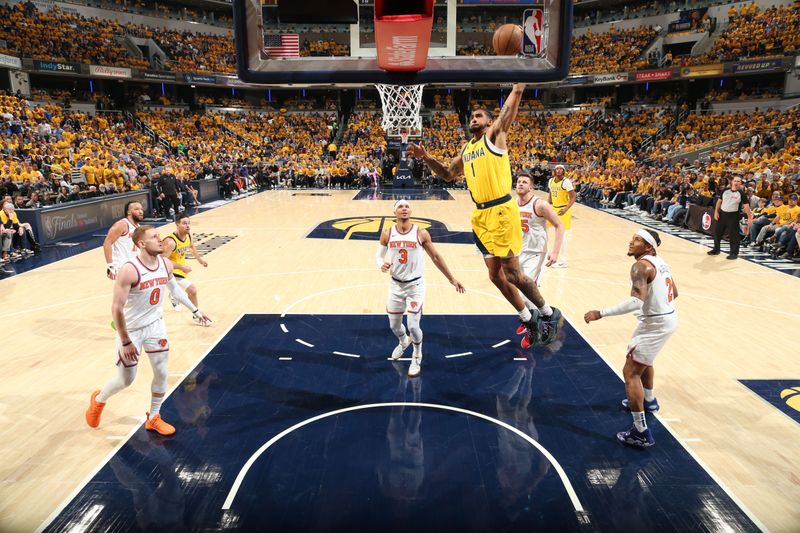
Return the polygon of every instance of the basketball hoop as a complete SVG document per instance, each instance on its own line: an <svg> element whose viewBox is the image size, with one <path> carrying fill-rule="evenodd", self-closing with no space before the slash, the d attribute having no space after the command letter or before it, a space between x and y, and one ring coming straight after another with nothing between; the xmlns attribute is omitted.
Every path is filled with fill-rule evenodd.
<svg viewBox="0 0 800 533"><path fill-rule="evenodd" d="M405 144L412 130L422 133L422 120L420 114L421 103L424 84L418 85L398 85L376 84L381 98L383 113L381 125L389 136L400 136L403 140Z"/></svg>

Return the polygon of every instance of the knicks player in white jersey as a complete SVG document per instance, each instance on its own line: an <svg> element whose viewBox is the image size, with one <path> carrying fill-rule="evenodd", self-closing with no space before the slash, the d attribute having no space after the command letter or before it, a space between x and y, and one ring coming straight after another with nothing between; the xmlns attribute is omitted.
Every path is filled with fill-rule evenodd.
<svg viewBox="0 0 800 533"><path fill-rule="evenodd" d="M460 294L466 291L463 285L453 277L443 258L434 247L429 232L410 222L411 208L408 200L398 200L393 207L397 223L382 233L376 256L376 263L383 273L389 273L391 277L386 308L391 329L400 342L391 355L392 360L398 360L410 343L414 343L412 361L407 374L411 377L417 376L421 369L423 335L419 325L425 296L424 263L423 249L430 257L436 266ZM408 335L403 324L403 315L408 312Z"/></svg>
<svg viewBox="0 0 800 533"><path fill-rule="evenodd" d="M147 351L153 371L153 380L151 386L151 406L145 427L162 435L172 435L176 429L161 419L160 408L167 389L167 364L169 347L163 316L161 299L166 288L202 322L210 322L209 318L193 305L186 294L175 281L172 264L160 256L164 247L156 229L147 225L137 227L131 236L139 251L135 258L121 265L116 273L112 304L112 313L117 331L116 363L117 369L114 377L91 395L90 405L85 414L86 421L90 427L98 427L103 409L108 398L132 384L136 375L140 352Z"/></svg>
<svg viewBox="0 0 800 533"><path fill-rule="evenodd" d="M125 204L124 210L125 218L119 220L112 225L103 243L103 252L107 263L106 274L109 279L114 280L118 269L127 262L134 259L139 250L132 240L132 234L144 219L144 212L142 204L136 201L132 201Z"/></svg>
<svg viewBox="0 0 800 533"><path fill-rule="evenodd" d="M515 189L520 213L523 236L522 249L519 258L521 268L524 274L531 278L537 287L541 286L543 267L551 267L558 259L565 229L553 206L544 199L537 197L533 192L533 182L531 176L526 173L520 173L517 178ZM553 317L546 323L540 339L543 344L552 342L556 329L549 327L550 323L558 321L562 313L557 309L552 309ZM547 225L548 221L555 229L555 244L552 251L548 255L548 244ZM529 309L537 309L541 315L545 312L546 308L539 308L521 293L526 305ZM521 324L516 333L522 335L525 331L525 326Z"/></svg>
<svg viewBox="0 0 800 533"><path fill-rule="evenodd" d="M639 322L629 343L626 361L623 371L627 397L621 404L632 412L634 426L630 430L618 433L616 438L622 443L639 447L650 447L655 442L645 420L645 409L651 412L658 412L659 406L653 392L654 372L654 360L679 325L673 301L679 295L667 263L655 253L661 242L658 233L641 227L634 235L629 245L628 254L636 259L631 271L631 297L618 305L600 310L593 310L586 313L584 318L587 323L606 317L636 312Z"/></svg>

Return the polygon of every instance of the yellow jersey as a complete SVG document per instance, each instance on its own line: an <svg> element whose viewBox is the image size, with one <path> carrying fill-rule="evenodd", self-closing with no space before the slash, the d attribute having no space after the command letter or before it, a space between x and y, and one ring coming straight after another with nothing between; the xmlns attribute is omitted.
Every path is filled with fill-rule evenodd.
<svg viewBox="0 0 800 533"><path fill-rule="evenodd" d="M467 186L474 202L483 203L498 199L510 194L512 186L512 177L509 158L507 150L501 150L494 146L485 135L478 139L472 139L467 143L462 151L462 158Z"/></svg>
<svg viewBox="0 0 800 533"><path fill-rule="evenodd" d="M170 255L168 259L174 263L172 264L182 265L186 265L186 255L190 251L191 241L191 237L188 233L185 240L180 239L175 232L174 232L167 236L175 242L175 248ZM178 269L174 269L173 274L177 277L186 278L187 274Z"/></svg>
<svg viewBox="0 0 800 533"><path fill-rule="evenodd" d="M557 182L554 177L549 180L548 187L550 194L552 205L556 208L562 208L569 204L569 192L575 189L569 178L565 177L561 181Z"/></svg>

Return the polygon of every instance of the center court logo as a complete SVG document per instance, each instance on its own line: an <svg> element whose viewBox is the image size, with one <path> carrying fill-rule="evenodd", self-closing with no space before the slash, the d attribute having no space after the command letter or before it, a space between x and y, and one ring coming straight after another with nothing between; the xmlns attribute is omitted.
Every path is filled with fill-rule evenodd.
<svg viewBox="0 0 800 533"><path fill-rule="evenodd" d="M349 217L330 220L320 223L308 234L307 238L350 240L361 240L378 241L383 230L392 226L396 219L392 216L364 216L362 217ZM474 244L474 239L471 231L456 231L448 229L445 224L437 220L421 218L411 218L411 222L424 229L428 230L434 243Z"/></svg>

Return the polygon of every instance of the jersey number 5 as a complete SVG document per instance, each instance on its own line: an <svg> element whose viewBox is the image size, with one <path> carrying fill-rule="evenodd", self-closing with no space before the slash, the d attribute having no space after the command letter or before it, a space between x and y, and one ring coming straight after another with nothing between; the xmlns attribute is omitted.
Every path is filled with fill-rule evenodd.
<svg viewBox="0 0 800 533"><path fill-rule="evenodd" d="M674 298L673 283L672 279L668 276L665 280L667 287L667 294L668 302L672 302Z"/></svg>
<svg viewBox="0 0 800 533"><path fill-rule="evenodd" d="M528 233L529 231L529 226L528 221L523 219L521 222L522 227L522 231L525 233Z"/></svg>
<svg viewBox="0 0 800 533"><path fill-rule="evenodd" d="M405 249L400 248L398 252L400 256L399 263L400 264L407 264L408 260L408 251Z"/></svg>

